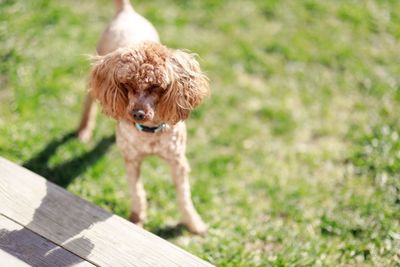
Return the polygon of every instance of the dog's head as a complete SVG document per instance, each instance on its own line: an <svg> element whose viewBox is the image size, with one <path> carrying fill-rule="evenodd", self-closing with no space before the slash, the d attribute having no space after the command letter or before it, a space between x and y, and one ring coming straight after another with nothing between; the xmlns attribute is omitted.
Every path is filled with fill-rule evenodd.
<svg viewBox="0 0 400 267"><path fill-rule="evenodd" d="M103 56L97 56L94 61L90 78L90 85L91 93L101 104L105 113L116 119L126 119L133 122L155 124L163 123L175 124L179 121L186 119L194 108L199 105L209 92L208 81L206 77L201 71L198 63L193 55L180 50L173 50L157 43L146 42L132 47L122 48Z"/></svg>

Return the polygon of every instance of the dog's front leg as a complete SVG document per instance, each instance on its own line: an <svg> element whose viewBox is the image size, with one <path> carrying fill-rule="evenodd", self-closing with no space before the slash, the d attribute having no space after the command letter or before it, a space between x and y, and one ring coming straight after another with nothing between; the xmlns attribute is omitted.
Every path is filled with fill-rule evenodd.
<svg viewBox="0 0 400 267"><path fill-rule="evenodd" d="M132 159L125 158L125 164L127 175L128 182L131 196L131 210L130 221L140 226L142 226L146 216L146 194L144 190L143 184L139 178L140 174L141 159L132 160Z"/></svg>
<svg viewBox="0 0 400 267"><path fill-rule="evenodd" d="M192 202L191 197L190 187L189 180L188 176L190 169L186 156L183 155L175 159L168 160L172 170L173 179L177 194L177 199L179 208L182 214L182 222L192 233L199 234L205 234L207 230L207 227L197 212Z"/></svg>

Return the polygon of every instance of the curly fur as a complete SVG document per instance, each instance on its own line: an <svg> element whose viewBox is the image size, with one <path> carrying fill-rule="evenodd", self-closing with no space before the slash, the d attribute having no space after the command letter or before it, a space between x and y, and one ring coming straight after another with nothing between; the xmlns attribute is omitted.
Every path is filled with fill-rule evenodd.
<svg viewBox="0 0 400 267"><path fill-rule="evenodd" d="M141 162L146 155L157 155L164 159L171 167L173 179L177 193L178 205L181 211L183 223L194 233L202 234L206 232L206 226L198 214L191 200L190 189L188 175L190 168L185 155L186 139L186 127L184 122L189 116L192 110L198 106L209 93L208 79L201 71L199 64L194 55L181 50L170 49L160 44L157 33L152 25L133 10L128 0L115 0L117 13L113 20L104 32L97 48L99 55L94 57L89 81L90 91L86 99L80 126L78 132L79 138L83 141L88 141L94 128L95 116L94 99L98 100L105 114L117 120L117 144L124 158L132 200L131 207L131 221L140 224L146 219L146 198L142 183L139 178ZM167 123L168 127L157 133L148 133L139 131L135 126L135 122L151 127Z"/></svg>
<svg viewBox="0 0 400 267"><path fill-rule="evenodd" d="M160 99L156 108L156 112L161 120L170 124L175 124L180 121L187 119L191 111L201 103L204 98L208 95L208 84L206 76L201 71L199 65L194 56L185 52L178 50L171 50L160 44L151 42L143 42L134 46L117 49L117 50L104 56L100 56L96 57L92 69L90 80L90 86L92 95L102 104L103 110L106 114L118 120L124 118L127 114L126 109L129 104L128 93L130 90L135 91L142 91L152 86L156 86L164 89L159 91Z"/></svg>

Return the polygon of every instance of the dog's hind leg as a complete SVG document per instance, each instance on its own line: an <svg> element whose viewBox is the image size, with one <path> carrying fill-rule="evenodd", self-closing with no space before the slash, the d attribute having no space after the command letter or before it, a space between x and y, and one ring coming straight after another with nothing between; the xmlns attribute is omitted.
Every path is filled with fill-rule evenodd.
<svg viewBox="0 0 400 267"><path fill-rule="evenodd" d="M97 107L91 95L87 93L85 101L82 114L81 119L78 130L77 131L77 135L80 140L85 143L89 141L91 139L93 131L94 128L96 123Z"/></svg>

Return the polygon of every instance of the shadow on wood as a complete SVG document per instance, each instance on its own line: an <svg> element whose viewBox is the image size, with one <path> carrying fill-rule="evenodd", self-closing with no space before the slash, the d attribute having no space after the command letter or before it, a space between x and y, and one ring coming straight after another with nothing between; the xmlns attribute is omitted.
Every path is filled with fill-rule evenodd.
<svg viewBox="0 0 400 267"><path fill-rule="evenodd" d="M21 228L23 229L10 231L7 229L0 229L0 250L5 252L26 263L31 266L75 266L80 263L86 263L86 261L61 247L43 238L31 231L25 228ZM90 240L80 237L69 242L77 243L76 245L89 247L90 249L94 246Z"/></svg>
<svg viewBox="0 0 400 267"><path fill-rule="evenodd" d="M45 182L46 192L38 207L35 210L31 221L23 229L11 231L4 229L0 230L0 249L31 265L35 265L34 260L38 261L38 266L46 266L51 263L59 263L52 266L61 266L57 264L65 266L70 266L80 263L84 263L94 247L93 242L81 235L84 231L89 229L99 222L107 220L112 214L106 212L96 206L89 203L80 198L74 197L71 193L65 192L60 193L62 189L47 181ZM34 238L36 242L40 242L37 237L32 237L31 231L37 233L46 233L46 236L51 236L50 240L57 244L63 244L59 246L53 244L34 247L29 244ZM79 257L69 252L72 248L78 248L80 252ZM30 256L30 253L35 253L35 259ZM10 243L9 240L14 240L14 243ZM94 210L97 211L94 213L89 213ZM47 177L50 181L52 177ZM67 255L68 253L73 255Z"/></svg>

